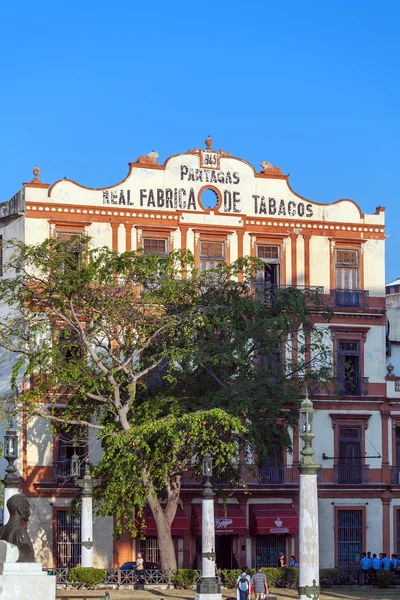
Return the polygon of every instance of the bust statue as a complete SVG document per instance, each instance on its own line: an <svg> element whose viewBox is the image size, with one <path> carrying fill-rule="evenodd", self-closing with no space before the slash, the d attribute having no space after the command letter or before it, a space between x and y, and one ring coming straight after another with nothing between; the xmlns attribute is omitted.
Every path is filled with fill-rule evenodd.
<svg viewBox="0 0 400 600"><path fill-rule="evenodd" d="M7 506L10 516L8 522L0 528L0 539L10 543L18 547L19 551L19 557L17 562L35 562L34 551L31 539L24 527L23 523L28 521L30 517L30 507L27 499L24 494L15 494L8 499Z"/></svg>

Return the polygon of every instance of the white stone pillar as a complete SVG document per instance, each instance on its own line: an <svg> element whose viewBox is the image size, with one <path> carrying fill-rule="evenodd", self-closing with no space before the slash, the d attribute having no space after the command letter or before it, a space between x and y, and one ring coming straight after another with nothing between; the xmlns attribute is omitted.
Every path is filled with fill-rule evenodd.
<svg viewBox="0 0 400 600"><path fill-rule="evenodd" d="M215 540L214 517L214 498L207 499L203 498L202 503L202 578L215 577L215 558L210 558L215 553Z"/></svg>
<svg viewBox="0 0 400 600"><path fill-rule="evenodd" d="M93 520L92 497L83 496L82 499L81 522L81 539L82 543L81 564L82 567L93 567Z"/></svg>
<svg viewBox="0 0 400 600"><path fill-rule="evenodd" d="M201 576L197 584L197 592L194 600L222 600L221 587L219 579L216 575L215 568L215 532L214 509L214 495L210 481L212 474L212 460L210 454L205 454L203 461L203 472L205 479L202 501L202 571Z"/></svg>
<svg viewBox="0 0 400 600"><path fill-rule="evenodd" d="M9 512L7 506L7 502L11 496L12 496L19 493L20 491L18 487L10 486L6 485L4 489L4 524L8 523L9 517Z"/></svg>
<svg viewBox="0 0 400 600"><path fill-rule="evenodd" d="M310 597L316 600L318 600L319 596L318 591L311 590L319 585L319 546L318 513L317 474L320 465L299 466L300 474L299 531L299 600L309 600Z"/></svg>

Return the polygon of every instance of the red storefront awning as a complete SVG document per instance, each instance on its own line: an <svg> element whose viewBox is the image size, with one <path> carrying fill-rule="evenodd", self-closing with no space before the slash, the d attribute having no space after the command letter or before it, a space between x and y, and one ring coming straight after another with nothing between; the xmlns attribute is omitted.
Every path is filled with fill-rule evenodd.
<svg viewBox="0 0 400 600"><path fill-rule="evenodd" d="M250 504L250 532L252 535L285 534L293 534L298 533L298 516L290 504Z"/></svg>
<svg viewBox="0 0 400 600"><path fill-rule="evenodd" d="M226 504L226 511L224 510L224 506L220 504L214 504L214 513L215 535L244 535L248 533L246 521L246 516L238 504ZM192 522L191 529L193 535L201 535L202 531L202 510L201 505L197 505L192 508Z"/></svg>
<svg viewBox="0 0 400 600"><path fill-rule="evenodd" d="M171 526L171 536L186 536L189 532L189 523L187 518L182 508L177 508L176 514ZM144 518L146 525L142 531L144 536L148 537L151 536L157 536L157 532L156 525L155 521L150 510L146 510L144 513Z"/></svg>

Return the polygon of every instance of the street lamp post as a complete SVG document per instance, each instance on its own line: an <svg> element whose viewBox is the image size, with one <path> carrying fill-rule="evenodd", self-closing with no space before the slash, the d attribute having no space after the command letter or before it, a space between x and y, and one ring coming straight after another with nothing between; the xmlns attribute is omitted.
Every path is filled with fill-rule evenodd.
<svg viewBox="0 0 400 600"><path fill-rule="evenodd" d="M320 467L314 460L314 451L310 445L315 435L315 413L312 402L307 394L301 405L300 412L300 436L304 443L301 453L303 459L299 466L300 476L299 529L299 585L298 590L299 600L318 600L320 591L319 580L319 549L317 475Z"/></svg>
<svg viewBox="0 0 400 600"><path fill-rule="evenodd" d="M215 534L214 511L214 494L210 480L212 473L212 458L210 454L206 453L203 458L203 465L204 487L202 501L202 566L201 577L197 585L197 591L195 600L222 600L221 587L218 577L216 577L215 560Z"/></svg>
<svg viewBox="0 0 400 600"><path fill-rule="evenodd" d="M16 431L11 425L6 431L4 441L4 457L9 463L6 469L6 475L3 482L5 488L4 493L4 525L9 521L9 512L7 506L8 499L19 492L19 488L20 478L17 473L17 469L15 468L14 463L18 457L18 436Z"/></svg>
<svg viewBox="0 0 400 600"><path fill-rule="evenodd" d="M93 491L94 485L98 482L93 480L90 473L89 463L86 459L84 475L82 479L77 479L76 483L82 490L81 524L81 543L82 547L81 552L81 567L93 567Z"/></svg>

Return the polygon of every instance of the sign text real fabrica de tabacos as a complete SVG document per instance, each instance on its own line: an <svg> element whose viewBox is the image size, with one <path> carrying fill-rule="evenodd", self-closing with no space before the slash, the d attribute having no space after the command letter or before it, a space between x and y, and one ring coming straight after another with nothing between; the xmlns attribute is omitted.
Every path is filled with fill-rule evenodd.
<svg viewBox="0 0 400 600"><path fill-rule="evenodd" d="M138 207L136 208L183 210L196 211L202 208L197 206L195 188L178 187L170 188L139 188L138 197L134 199L130 189L110 190L103 190L103 204ZM313 214L312 204L291 200L289 201L261 195L251 194L251 201L252 209L255 215L302 217L310 218ZM220 185L237 185L241 182L238 172L208 170L204 169L190 168L185 165L181 165L180 172L180 181L196 181ZM222 198L222 210L226 213L242 213L242 201L241 192L225 189L220 190Z"/></svg>

